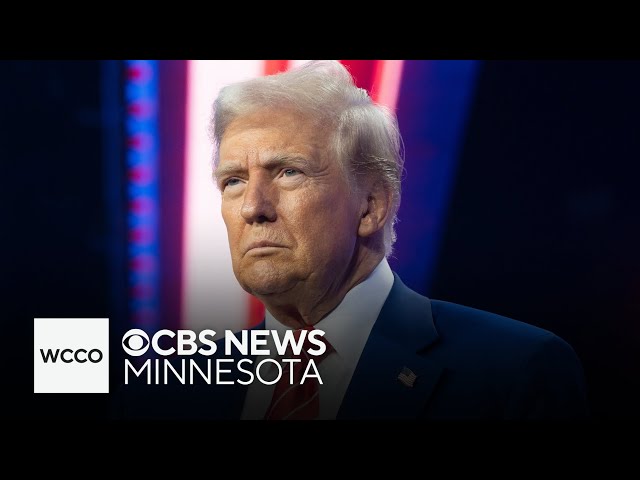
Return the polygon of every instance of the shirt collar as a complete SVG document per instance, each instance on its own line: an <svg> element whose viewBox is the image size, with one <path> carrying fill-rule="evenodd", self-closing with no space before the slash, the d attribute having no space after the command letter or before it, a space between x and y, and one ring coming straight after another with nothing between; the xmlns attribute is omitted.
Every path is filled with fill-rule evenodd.
<svg viewBox="0 0 640 480"><path fill-rule="evenodd" d="M324 337L329 341L339 356L350 366L355 368L366 343L371 330L393 285L394 277L386 258L383 259L366 279L351 289L336 308L313 327L325 331ZM276 330L280 335L291 328L282 324L266 309L265 318L265 328Z"/></svg>

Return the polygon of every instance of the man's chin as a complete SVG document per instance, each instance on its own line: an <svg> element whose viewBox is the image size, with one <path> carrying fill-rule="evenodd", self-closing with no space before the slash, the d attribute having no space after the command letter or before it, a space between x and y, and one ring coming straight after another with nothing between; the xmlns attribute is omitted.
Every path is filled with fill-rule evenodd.
<svg viewBox="0 0 640 480"><path fill-rule="evenodd" d="M276 295L288 292L296 283L289 278L276 272L262 271L253 271L250 273L248 272L239 279L242 287L250 294L260 297Z"/></svg>
<svg viewBox="0 0 640 480"><path fill-rule="evenodd" d="M253 295L259 298L263 298L281 294L284 293L285 290L276 286L266 285L259 285L257 286L255 285L250 287L247 291Z"/></svg>
<svg viewBox="0 0 640 480"><path fill-rule="evenodd" d="M288 285L274 284L270 283L266 284L260 284L252 283L247 285L246 291L253 295L257 297L267 297L279 295L282 295L290 291L292 287Z"/></svg>

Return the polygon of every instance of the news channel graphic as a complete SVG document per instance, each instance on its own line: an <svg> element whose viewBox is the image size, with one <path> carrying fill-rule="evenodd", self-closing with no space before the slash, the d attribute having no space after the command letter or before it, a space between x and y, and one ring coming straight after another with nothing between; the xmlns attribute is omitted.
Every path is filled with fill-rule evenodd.
<svg viewBox="0 0 640 480"><path fill-rule="evenodd" d="M165 329L155 332L151 337L142 329L132 329L125 333L122 339L122 347L129 357L139 357L152 350L156 358L148 358L136 366L126 357L124 361L124 385L128 385L136 377L150 385L168 385L176 382L183 385L192 385L199 382L220 385L248 385L256 381L266 385L275 384L285 377L290 385L303 384L308 379L317 379L319 383L323 383L314 358L320 359L328 350L328 344L322 337L326 334L322 329L309 329L287 330L281 333L276 330L244 330L237 332L225 330L219 346L215 340L217 332L208 328L198 332L183 329L176 331ZM176 347L164 348L160 344L163 339L176 340ZM233 369L241 377L233 377ZM219 352L218 358L208 358ZM243 358L236 359L236 353Z"/></svg>
<svg viewBox="0 0 640 480"><path fill-rule="evenodd" d="M124 361L124 385L133 377L140 377L149 385L167 385L176 381L184 385L193 384L199 375L206 384L232 385L236 382L245 385L258 381L267 385L275 383L288 374L291 386L298 381L294 377L294 371L302 369L301 384L308 378L314 378L323 383L313 358L323 355L328 347L322 338L325 332L319 329L294 331L288 330L281 335L277 330L257 330L234 332L226 329L220 344L223 358L206 358L204 372L191 357L197 354L203 357L213 356L218 350L215 331L208 329L197 332L189 330L172 331L167 329L159 330L150 336L142 329L131 329L122 337L122 348L129 357L141 357L150 349L161 358L147 359L138 368L126 357ZM109 393L109 318L34 318L34 393ZM233 352L237 352L244 357L238 361L237 369L243 378L223 378L223 373L232 373L226 367L235 362ZM162 338L178 340L176 347L165 348L160 345ZM276 369L275 379L262 376L262 370ZM284 366L274 359L272 355L279 356ZM257 362L254 369L254 361L247 356L255 358ZM297 358L283 358L290 354ZM166 357L174 357L173 363Z"/></svg>
<svg viewBox="0 0 640 480"><path fill-rule="evenodd" d="M109 318L34 318L34 393L109 393Z"/></svg>

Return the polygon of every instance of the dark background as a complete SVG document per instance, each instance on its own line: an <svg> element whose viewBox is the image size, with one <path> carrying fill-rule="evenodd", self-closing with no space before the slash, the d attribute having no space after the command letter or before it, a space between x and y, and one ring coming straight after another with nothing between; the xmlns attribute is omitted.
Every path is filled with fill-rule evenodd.
<svg viewBox="0 0 640 480"><path fill-rule="evenodd" d="M585 368L592 412L597 417L637 416L640 394L640 196L640 89L640 62L601 61L499 62L486 62L481 68L440 253L431 295L506 315L551 330L572 344Z"/></svg>
<svg viewBox="0 0 640 480"><path fill-rule="evenodd" d="M640 398L640 325L640 238L639 199L640 61L486 61L480 63L433 278L421 293L505 315L554 331L573 346L584 365L593 417L603 419L636 417ZM33 395L31 346L33 317L110 317L118 330L125 327L126 266L122 249L126 242L122 212L124 183L113 183L114 169L120 168L122 127L117 103L106 113L103 83L120 72L102 62L0 61L0 155L3 173L2 284L7 324L18 333L4 338L10 358L8 379L26 394L16 399L19 414L36 418L101 416L107 412L107 395ZM420 222L419 218L404 219L400 210L402 222Z"/></svg>

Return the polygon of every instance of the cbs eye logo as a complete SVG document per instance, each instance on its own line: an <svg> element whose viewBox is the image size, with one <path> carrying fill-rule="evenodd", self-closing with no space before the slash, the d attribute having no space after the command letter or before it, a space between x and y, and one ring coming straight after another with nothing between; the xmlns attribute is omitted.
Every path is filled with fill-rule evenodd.
<svg viewBox="0 0 640 480"><path fill-rule="evenodd" d="M142 329L131 329L123 336L122 343L123 348L128 355L135 356L141 356L149 349L150 341L148 335Z"/></svg>

